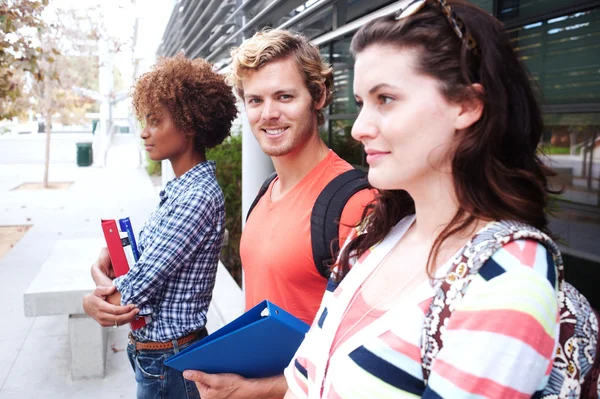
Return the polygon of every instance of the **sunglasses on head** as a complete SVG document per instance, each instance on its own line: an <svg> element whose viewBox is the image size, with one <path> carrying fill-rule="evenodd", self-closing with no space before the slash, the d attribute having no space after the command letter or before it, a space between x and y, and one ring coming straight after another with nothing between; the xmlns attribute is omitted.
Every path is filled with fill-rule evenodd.
<svg viewBox="0 0 600 399"><path fill-rule="evenodd" d="M409 3L398 11L395 15L395 20L401 20L410 16L414 15L424 8L428 1L435 3L439 6L440 10L459 39L465 41L468 49L476 54L477 52L477 44L470 34L466 33L464 22L459 18L445 0L414 0Z"/></svg>

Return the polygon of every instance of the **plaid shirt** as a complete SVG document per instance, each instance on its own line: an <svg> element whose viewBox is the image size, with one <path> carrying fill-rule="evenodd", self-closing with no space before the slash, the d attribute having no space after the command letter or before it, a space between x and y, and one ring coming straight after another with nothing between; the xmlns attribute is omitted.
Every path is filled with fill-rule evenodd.
<svg viewBox="0 0 600 399"><path fill-rule="evenodd" d="M197 165L180 177L169 182L160 194L160 203L142 229L139 236L140 258L127 274L115 279L114 283L122 296L122 304L136 304L140 310L139 315L151 315L152 321L144 327L132 332L138 340L164 342L182 337L205 326L207 311L212 297L220 251L223 239L225 214L223 194L216 180L214 162L208 161Z"/></svg>

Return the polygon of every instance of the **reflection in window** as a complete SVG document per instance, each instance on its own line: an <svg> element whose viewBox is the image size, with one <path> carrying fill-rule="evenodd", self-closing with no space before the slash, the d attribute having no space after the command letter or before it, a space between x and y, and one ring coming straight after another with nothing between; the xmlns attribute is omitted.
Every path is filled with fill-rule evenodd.
<svg viewBox="0 0 600 399"><path fill-rule="evenodd" d="M566 104L600 102L600 40L600 9L576 13L523 26L509 31L514 43L515 47L531 72L541 90L543 104Z"/></svg>
<svg viewBox="0 0 600 399"><path fill-rule="evenodd" d="M331 141L329 145L340 157L356 167L364 167L364 153L362 145L351 137L351 130L354 120L343 119L345 120L330 120L331 128Z"/></svg>
<svg viewBox="0 0 600 399"><path fill-rule="evenodd" d="M558 11L566 7L570 7L582 4L589 3L589 0L497 0L498 4L498 18L502 21L516 20L520 19L531 18L536 16ZM485 0L477 1L475 0L474 3L485 3Z"/></svg>
<svg viewBox="0 0 600 399"><path fill-rule="evenodd" d="M333 6L329 6L317 13L313 14L290 27L292 29L301 32L310 39L314 38L331 31L333 26ZM290 18L285 18L277 23L278 26Z"/></svg>
<svg viewBox="0 0 600 399"><path fill-rule="evenodd" d="M540 147L545 156L546 161L550 164L558 175L551 180L554 187L564 189L562 199L586 205L599 206L600 182L600 113L582 114L545 114L546 132Z"/></svg>
<svg viewBox="0 0 600 399"><path fill-rule="evenodd" d="M493 13L493 0L470 0L469 2L474 4L478 6L484 10L490 13Z"/></svg>
<svg viewBox="0 0 600 399"><path fill-rule="evenodd" d="M356 114L357 110L355 102L353 90L354 70L354 61L349 51L351 37L347 37L333 43L331 58L334 71L334 80L335 94L331 112L333 114Z"/></svg>
<svg viewBox="0 0 600 399"><path fill-rule="evenodd" d="M361 17L381 8L390 4L394 2L389 0L371 0L367 1L361 0L347 0L347 22L350 22Z"/></svg>

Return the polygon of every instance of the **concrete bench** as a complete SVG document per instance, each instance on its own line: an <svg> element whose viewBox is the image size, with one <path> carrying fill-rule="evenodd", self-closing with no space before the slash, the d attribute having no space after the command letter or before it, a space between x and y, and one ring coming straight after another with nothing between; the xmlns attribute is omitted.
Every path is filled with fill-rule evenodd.
<svg viewBox="0 0 600 399"><path fill-rule="evenodd" d="M96 260L101 248L104 243L103 239L72 239L57 241L49 258L45 261L36 277L30 284L24 295L24 311L26 316L31 317L53 315L68 315L69 335L71 354L71 374L73 379L103 377L106 357L107 329L103 328L91 318L85 314L82 305L82 297L94 290L95 285L90 275L90 266Z"/></svg>
<svg viewBox="0 0 600 399"><path fill-rule="evenodd" d="M70 345L71 349L71 374L73 379L92 378L102 378L104 374L107 349L107 328L103 328L91 318L85 314L82 305L82 297L94 290L95 285L90 275L90 266L97 259L100 249L104 244L103 239L73 239L58 241L49 257L42 266L39 272L24 294L24 307L25 315L31 317L53 315L68 315ZM223 265L219 262L216 282L207 316L207 329L211 333L239 316L244 311L244 300L242 291Z"/></svg>

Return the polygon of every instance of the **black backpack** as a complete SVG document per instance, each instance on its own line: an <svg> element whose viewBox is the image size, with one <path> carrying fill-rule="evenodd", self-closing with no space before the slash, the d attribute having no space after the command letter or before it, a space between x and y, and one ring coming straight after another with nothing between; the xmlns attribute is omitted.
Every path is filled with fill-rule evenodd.
<svg viewBox="0 0 600 399"><path fill-rule="evenodd" d="M319 273L325 278L329 278L331 267L339 250L339 221L344 207L349 199L359 191L370 188L365 172L355 169L351 169L335 177L321 192L316 200L311 213L311 241L314 263ZM277 175L273 172L263 183L246 216L246 221L250 214Z"/></svg>

